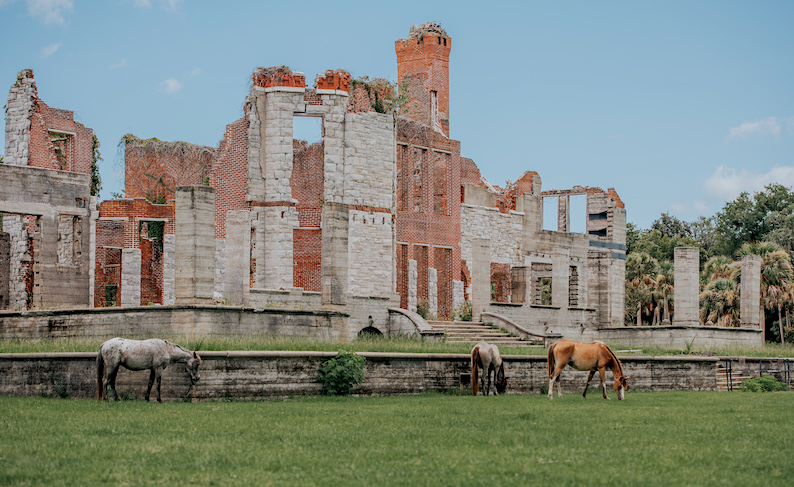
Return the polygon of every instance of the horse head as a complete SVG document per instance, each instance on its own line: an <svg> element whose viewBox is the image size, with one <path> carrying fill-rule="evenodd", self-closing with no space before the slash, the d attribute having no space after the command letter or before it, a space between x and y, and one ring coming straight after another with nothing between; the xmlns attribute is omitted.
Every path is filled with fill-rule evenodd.
<svg viewBox="0 0 794 487"><path fill-rule="evenodd" d="M613 386L617 394L618 400L624 400L624 392L628 390L629 386L627 380L630 376L621 376L620 378L616 378L614 382Z"/></svg>
<svg viewBox="0 0 794 487"><path fill-rule="evenodd" d="M195 351L193 351L192 355L186 363L186 371L190 374L191 382L192 383L198 382L200 378L199 367L202 361L201 359Z"/></svg>
<svg viewBox="0 0 794 487"><path fill-rule="evenodd" d="M502 364L499 368L496 375L495 386L498 394L504 394L507 388L508 382L508 378L505 374L504 365Z"/></svg>

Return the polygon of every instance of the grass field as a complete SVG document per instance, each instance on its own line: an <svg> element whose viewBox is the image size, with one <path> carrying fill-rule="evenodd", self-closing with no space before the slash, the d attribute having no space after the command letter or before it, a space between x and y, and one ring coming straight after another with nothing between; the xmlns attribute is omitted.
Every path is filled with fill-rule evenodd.
<svg viewBox="0 0 794 487"><path fill-rule="evenodd" d="M604 401L595 395L587 400L571 393L560 400L534 395L513 395L494 397L431 394L395 397L305 397L269 402L145 403L138 401L103 403L87 400L0 397L0 485L185 484L220 485L366 485L370 486L479 485L791 485L794 478L794 422L791 418L794 393L710 393L701 392L629 393L626 401Z"/></svg>
<svg viewBox="0 0 794 487"><path fill-rule="evenodd" d="M324 351L337 351L341 349L362 352L455 353L471 353L472 344L431 343L404 337L388 337L372 339L357 339L351 342L327 341L309 338L276 336L272 335L242 335L234 336L191 338L176 336L159 336L192 349L199 347L204 351L249 350ZM57 338L32 341L15 339L0 340L0 353L59 352L96 352L103 340L72 338ZM774 357L794 357L794 345L768 343L763 347L733 347L709 350L719 356ZM500 346L501 355L547 355L547 348L512 347ZM665 349L657 347L643 347L637 352L623 355L641 355L658 356L679 355L685 352L680 349ZM619 343L607 343L615 351L629 348ZM697 354L704 350L694 345L691 351ZM126 338L152 338L130 336Z"/></svg>

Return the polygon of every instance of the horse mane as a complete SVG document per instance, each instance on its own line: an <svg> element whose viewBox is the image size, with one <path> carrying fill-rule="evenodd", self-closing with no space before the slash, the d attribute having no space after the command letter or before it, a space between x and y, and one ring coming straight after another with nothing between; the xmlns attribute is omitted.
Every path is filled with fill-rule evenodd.
<svg viewBox="0 0 794 487"><path fill-rule="evenodd" d="M624 370L623 372L622 364L615 354L614 353L607 345L602 342L598 342L600 343L608 350L612 358L617 365L618 369L620 373L621 377L625 377Z"/></svg>

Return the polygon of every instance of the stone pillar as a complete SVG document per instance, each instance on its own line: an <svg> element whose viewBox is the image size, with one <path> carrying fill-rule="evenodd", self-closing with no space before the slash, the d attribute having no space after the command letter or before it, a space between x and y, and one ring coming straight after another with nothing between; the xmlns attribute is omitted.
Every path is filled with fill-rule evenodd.
<svg viewBox="0 0 794 487"><path fill-rule="evenodd" d="M214 236L215 218L214 202L215 194L213 187L199 186L183 186L177 188L175 206L175 227L176 231L175 254L175 305L192 304L212 304L214 291L215 269L215 240Z"/></svg>
<svg viewBox="0 0 794 487"><path fill-rule="evenodd" d="M674 296L675 304L675 311L672 325L683 326L699 326L699 247L676 247L674 252L675 282Z"/></svg>
<svg viewBox="0 0 794 487"><path fill-rule="evenodd" d="M175 235L166 233L163 237L163 305L173 305L175 302Z"/></svg>
<svg viewBox="0 0 794 487"><path fill-rule="evenodd" d="M121 277L121 283L120 302L121 306L141 306L141 249L122 249Z"/></svg>
<svg viewBox="0 0 794 487"><path fill-rule="evenodd" d="M348 243L349 209L345 204L330 202L326 202L323 207L322 214L321 283L321 299L323 305L347 305L348 285Z"/></svg>
<svg viewBox="0 0 794 487"><path fill-rule="evenodd" d="M511 268L511 301L514 303L526 303L530 302L530 298L529 291L530 287L529 282L530 276L529 267L523 266L515 266Z"/></svg>
<svg viewBox="0 0 794 487"><path fill-rule="evenodd" d="M491 296L490 264L491 258L491 241L488 239L477 238L472 240L472 261L471 265L472 281L471 287L472 287L471 297L472 305L472 321L479 321L482 310L489 305Z"/></svg>
<svg viewBox="0 0 794 487"><path fill-rule="evenodd" d="M562 195L558 197L558 232L570 232L570 219L569 215L570 211L570 195Z"/></svg>
<svg viewBox="0 0 794 487"><path fill-rule="evenodd" d="M744 255L741 261L741 289L740 312L740 323L742 328L757 328L760 326L761 308L761 268L763 260L760 256L754 255Z"/></svg>
<svg viewBox="0 0 794 487"><path fill-rule="evenodd" d="M428 301L429 303L428 316L438 316L438 284L437 269L430 267L432 268L428 268Z"/></svg>
<svg viewBox="0 0 794 487"><path fill-rule="evenodd" d="M36 87L32 70L26 69L17 73L17 81L9 91L6 107L5 150L4 164L25 166L29 164L30 153L29 149L30 141L31 118L36 109Z"/></svg>
<svg viewBox="0 0 794 487"><path fill-rule="evenodd" d="M569 303L569 289L570 259L568 250L564 249L557 249L552 258L552 306L558 306L562 310L567 310Z"/></svg>
<svg viewBox="0 0 794 487"><path fill-rule="evenodd" d="M7 309L9 306L9 298L10 268L10 235L7 233L0 233L0 309Z"/></svg>
<svg viewBox="0 0 794 487"><path fill-rule="evenodd" d="M224 287L227 299L234 305L249 305L250 275L250 243L251 229L250 212L246 210L227 211L226 224L226 239L225 250L226 254L225 263Z"/></svg>
<svg viewBox="0 0 794 487"><path fill-rule="evenodd" d="M417 293L418 272L417 267L417 263L415 259L408 259L407 278L407 302L408 310L415 312L417 311L418 298Z"/></svg>

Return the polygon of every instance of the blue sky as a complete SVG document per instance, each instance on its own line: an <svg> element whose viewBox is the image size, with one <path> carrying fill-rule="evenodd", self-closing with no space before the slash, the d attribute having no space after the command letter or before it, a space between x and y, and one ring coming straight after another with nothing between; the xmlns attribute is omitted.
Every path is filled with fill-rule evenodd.
<svg viewBox="0 0 794 487"><path fill-rule="evenodd" d="M19 69L33 68L40 96L51 107L73 110L77 120L94 130L102 145L102 200L124 188L116 144L124 134L217 146L227 124L240 118L252 71L258 66L287 65L313 81L315 74L333 68L347 69L353 75L397 79L394 40L407 36L411 24L438 21L453 39L450 63L450 137L461 141L463 156L473 158L492 185L516 179L527 169L540 172L544 189L565 189L577 185L614 187L626 204L628 220L645 228L664 211L687 221L713 214L742 191L758 191L771 181L794 187L794 2L526 2L520 6L501 2L313 2L149 0L0 0L0 92L7 93Z"/></svg>

